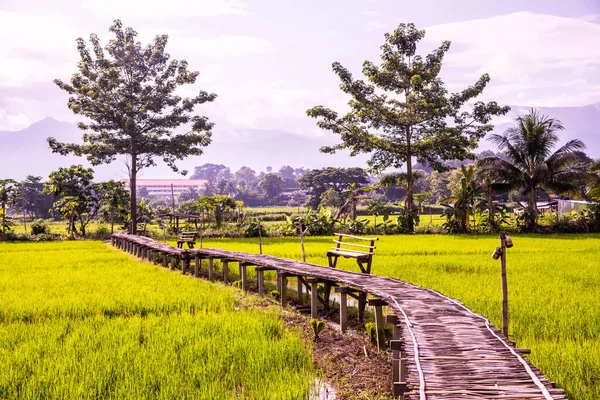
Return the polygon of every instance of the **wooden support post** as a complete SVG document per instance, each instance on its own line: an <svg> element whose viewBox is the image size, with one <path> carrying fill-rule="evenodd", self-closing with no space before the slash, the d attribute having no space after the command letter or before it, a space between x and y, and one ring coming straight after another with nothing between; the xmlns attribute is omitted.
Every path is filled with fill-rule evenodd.
<svg viewBox="0 0 600 400"><path fill-rule="evenodd" d="M508 338L509 333L508 324L509 326L508 305L508 291L507 287L506 264L506 236L505 232L500 232L501 248L501 253L500 257L501 263L502 293L502 331L505 337Z"/></svg>
<svg viewBox="0 0 600 400"><path fill-rule="evenodd" d="M348 321L347 314L347 296L350 289L346 287L336 287L335 290L336 293L340 293L340 324L341 332L345 333L347 330Z"/></svg>
<svg viewBox="0 0 600 400"><path fill-rule="evenodd" d="M165 267L166 269L168 262L168 257L166 253L161 253L162 259L162 263L163 267Z"/></svg>
<svg viewBox="0 0 600 400"><path fill-rule="evenodd" d="M213 282L213 258L209 258L208 261L208 278L210 282Z"/></svg>
<svg viewBox="0 0 600 400"><path fill-rule="evenodd" d="M392 349L392 383L399 382L400 375L399 370L400 372L400 351L398 350ZM400 328L398 324L398 317L395 315L386 315L386 322L392 324L393 324L393 340L389 342L391 347L391 342L396 340L400 340L401 333Z"/></svg>
<svg viewBox="0 0 600 400"><path fill-rule="evenodd" d="M325 302L324 307L325 310L329 310L330 306L330 295L332 286L330 282L329 281L325 281L327 282L324 282L324 287L323 298Z"/></svg>
<svg viewBox="0 0 600 400"><path fill-rule="evenodd" d="M182 265L182 274L185 275L187 271L187 266L186 257L184 256L183 255L181 259Z"/></svg>
<svg viewBox="0 0 600 400"><path fill-rule="evenodd" d="M246 291L247 289L247 278L246 276L247 264L243 263L240 263L239 266L240 277L242 285L242 290Z"/></svg>
<svg viewBox="0 0 600 400"><path fill-rule="evenodd" d="M261 296L265 295L264 294L264 272L261 268L257 268L256 271L258 287L258 294Z"/></svg>
<svg viewBox="0 0 600 400"><path fill-rule="evenodd" d="M299 305L302 305L303 301L303 287L302 280L301 276L297 276L297 300Z"/></svg>
<svg viewBox="0 0 600 400"><path fill-rule="evenodd" d="M288 274L287 273L279 272L278 270L278 278L280 282L281 287L280 294L280 303L282 307L286 307L285 306L287 302L287 278Z"/></svg>
<svg viewBox="0 0 600 400"><path fill-rule="evenodd" d="M382 308L386 303L380 299L369 299L368 304L375 308L377 339L378 348L381 350L385 350L385 340L384 321Z"/></svg>
<svg viewBox="0 0 600 400"><path fill-rule="evenodd" d="M281 292L281 285L280 276L278 273L276 276L276 290L279 292Z"/></svg>
<svg viewBox="0 0 600 400"><path fill-rule="evenodd" d="M406 360L407 356L403 349L403 341L398 339L390 340L390 347L394 354L399 354L398 360L394 355L393 358L393 372L395 375L395 370L398 369L398 379L394 374L393 385L393 393L395 397L403 398L403 396L408 390L407 382L408 374L408 368ZM399 325L397 329L400 329Z"/></svg>
<svg viewBox="0 0 600 400"><path fill-rule="evenodd" d="M307 282L310 283L311 287L311 318L317 318L318 316L318 299L317 284L317 280L315 279L307 279Z"/></svg>
<svg viewBox="0 0 600 400"><path fill-rule="evenodd" d="M176 269L175 268L175 263L176 263L175 261L176 259L174 255L171 255L170 258L171 263L170 268L172 270Z"/></svg>
<svg viewBox="0 0 600 400"><path fill-rule="evenodd" d="M361 324L364 320L364 314L367 301L367 294L364 292L359 292L358 297L358 319Z"/></svg>
<svg viewBox="0 0 600 400"><path fill-rule="evenodd" d="M226 285L228 282L228 265L229 261L227 260L222 260L222 266L223 280Z"/></svg>
<svg viewBox="0 0 600 400"><path fill-rule="evenodd" d="M201 268L201 259L198 253L196 253L195 256L195 262L194 275L196 278L199 277L199 273Z"/></svg>

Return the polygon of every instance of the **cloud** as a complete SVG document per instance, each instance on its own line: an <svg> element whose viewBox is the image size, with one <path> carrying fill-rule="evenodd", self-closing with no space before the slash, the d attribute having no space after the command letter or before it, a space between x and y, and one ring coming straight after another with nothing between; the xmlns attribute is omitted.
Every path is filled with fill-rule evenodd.
<svg viewBox="0 0 600 400"><path fill-rule="evenodd" d="M268 42L262 39L246 36L222 36L211 39L204 39L186 36L169 35L169 39L170 47L169 51L175 54L183 54L190 53L196 55L212 55L216 56L229 55L258 54L264 54L272 49L272 45Z"/></svg>
<svg viewBox="0 0 600 400"><path fill-rule="evenodd" d="M30 125L34 122L33 118L24 112L12 112L8 110L0 108L0 131L14 131L22 129Z"/></svg>
<svg viewBox="0 0 600 400"><path fill-rule="evenodd" d="M522 12L494 17L432 26L426 29L426 41L439 43L443 40L452 40L453 46L444 61L444 67L471 72L468 82L473 82L481 73L488 72L492 79L492 84L486 95L492 93L504 95L501 100L520 104L543 105L582 105L600 100L600 85L596 84L600 65L600 25L578 19ZM455 81L458 75L450 75Z"/></svg>
<svg viewBox="0 0 600 400"><path fill-rule="evenodd" d="M375 31L379 31L384 29L387 25L384 24L378 21L367 21L365 28L365 31L370 32Z"/></svg>
<svg viewBox="0 0 600 400"><path fill-rule="evenodd" d="M4 27L0 31L0 57L3 61L0 67L0 86L24 86L36 82L48 80L63 72L65 68L74 67L77 57L75 46L75 40L78 35L72 28L67 18L55 15L43 15L15 12L0 11L0 19Z"/></svg>
<svg viewBox="0 0 600 400"><path fill-rule="evenodd" d="M142 2L135 0L83 0L82 7L91 11L101 18L112 18L116 15L123 19L159 19L167 17L212 17L224 15L239 14L243 14L247 13L245 4L238 0L196 0L192 1L184 0L171 0L168 2L161 0L146 0Z"/></svg>

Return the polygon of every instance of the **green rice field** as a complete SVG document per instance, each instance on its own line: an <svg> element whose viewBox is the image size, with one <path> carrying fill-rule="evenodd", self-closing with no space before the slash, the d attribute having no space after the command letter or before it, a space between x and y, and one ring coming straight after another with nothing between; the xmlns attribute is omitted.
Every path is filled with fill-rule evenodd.
<svg viewBox="0 0 600 400"><path fill-rule="evenodd" d="M0 399L235 399L242 398L265 399L304 399L310 393L317 375L308 349L299 332L292 332L285 328L277 308L240 307L239 291L225 286L192 279L137 260L100 242L71 242L0 244ZM242 303L252 302L253 296L247 296Z"/></svg>
<svg viewBox="0 0 600 400"><path fill-rule="evenodd" d="M0 244L0 398L306 398L316 376L309 353L299 335L284 328L276 309L261 310L236 307L238 291L224 286L197 281L136 260L101 243L87 242ZM529 359L559 386L565 388L571 400L600 399L600 235L515 235L507 256L510 316L510 336L519 347L532 349ZM373 273L390 276L432 288L464 302L470 308L490 318L497 327L501 325L501 297L499 263L490 256L499 241L495 235L400 235L380 237L375 253ZM295 259L301 259L299 239L293 238L263 238L264 253ZM307 261L324 265L332 237L310 237L306 239ZM216 247L258 253L258 239L204 239L204 247ZM358 271L352 260L340 260L337 267Z"/></svg>
<svg viewBox="0 0 600 400"><path fill-rule="evenodd" d="M559 386L566 389L570 399L600 399L600 235L594 235L513 235L514 247L507 252L510 322L510 338L516 342L518 347L529 348L533 351L528 358ZM472 309L486 316L497 326L501 327L501 286L499 262L490 256L499 243L497 236L475 235L400 235L396 236L382 236L375 251L373 273L397 278L440 291L444 294L459 299ZM268 238L263 240L263 253L294 259L302 259L298 238ZM203 246L258 252L258 239L206 239ZM308 238L306 240L307 262L326 265L325 253L333 238ZM340 259L337 267L357 271L357 265L351 260Z"/></svg>

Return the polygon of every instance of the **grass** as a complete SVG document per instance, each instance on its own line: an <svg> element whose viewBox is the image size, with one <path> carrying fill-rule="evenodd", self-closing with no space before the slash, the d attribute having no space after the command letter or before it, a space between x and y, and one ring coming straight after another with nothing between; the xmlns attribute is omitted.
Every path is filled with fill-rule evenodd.
<svg viewBox="0 0 600 400"><path fill-rule="evenodd" d="M519 347L530 348L533 352L528 358L553 381L566 390L570 398L583 400L600 398L600 270L598 260L600 252L600 235L555 235L549 236L513 235L514 247L507 252L510 321L510 336ZM486 316L497 326L501 327L501 290L499 262L491 258L491 253L499 243L497 236L476 235L404 235L400 236L382 236L375 252L373 273L398 278L426 287L433 288L449 296L459 299L472 309ZM267 238L263 240L263 253L294 259L301 259L300 246L297 238ZM307 261L326 266L325 253L331 243L331 238L308 237L306 241ZM258 253L258 241L254 239L205 239L204 246L239 250ZM339 259L338 268L358 271L356 264L351 260Z"/></svg>
<svg viewBox="0 0 600 400"><path fill-rule="evenodd" d="M146 263L141 263L99 242L50 243L0 244L0 398L16 399L111 398L146 399L196 398L204 399L263 398L305 398L310 392L316 374L313 368L310 353L300 335L285 328L277 308L239 307L239 292L232 288L187 278Z"/></svg>

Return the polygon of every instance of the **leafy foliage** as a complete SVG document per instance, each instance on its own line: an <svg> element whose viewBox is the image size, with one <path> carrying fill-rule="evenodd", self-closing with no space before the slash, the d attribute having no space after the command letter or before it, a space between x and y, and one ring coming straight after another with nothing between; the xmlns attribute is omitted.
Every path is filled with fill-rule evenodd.
<svg viewBox="0 0 600 400"><path fill-rule="evenodd" d="M517 190L527 198L526 226L528 230L533 231L537 228L538 215L537 202L538 190L546 190L559 194L569 193L576 196L581 190L578 183L585 179L589 179L589 175L578 165L578 156L576 152L585 149L584 143L577 139L570 140L552 153L559 140L558 133L565 128L560 121L539 113L533 108L528 115L520 116L516 119L516 126L510 128L503 134L492 134L489 139L507 154L508 161L495 156L486 158L479 163L484 169L493 171L496 175L495 183L504 184L509 190Z"/></svg>
<svg viewBox="0 0 600 400"><path fill-rule="evenodd" d="M9 220L7 216L7 208L9 204L12 200L17 188L16 180L8 179L0 180L0 227L2 234L2 239L7 240L6 233L10 228L12 224Z"/></svg>
<svg viewBox="0 0 600 400"><path fill-rule="evenodd" d="M290 235L298 233L298 229L301 229L306 232L306 235L313 235L317 236L322 235L332 235L335 230L335 226L338 220L331 216L331 212L322 207L317 211L310 209L304 214L291 217L287 216L286 219L286 225L285 230L286 234Z"/></svg>
<svg viewBox="0 0 600 400"><path fill-rule="evenodd" d="M342 143L329 147L325 147L320 150L329 154L347 148L352 156L363 153L372 155L368 163L372 170L379 172L389 167L399 168L406 165L407 181L406 216L413 212L413 181L412 158L437 170L445 169L440 160L473 158L472 151L482 137L492 129L490 122L492 116L505 114L510 109L493 102L475 102L472 107L467 107L468 103L481 94L489 81L489 77L486 73L472 86L458 93L449 95L439 75L444 57L451 44L447 41L424 58L416 53L417 44L425 35L425 31L416 29L414 24L401 24L393 33L385 35L385 42L381 48L381 66L368 61L363 62L363 73L367 81L355 79L349 71L337 62L333 63L333 70L341 80L340 90L352 97L349 103L350 111L342 116L328 108L317 106L307 111L309 116L319 119L317 125L340 136ZM413 219L407 219L409 232L413 230Z"/></svg>
<svg viewBox="0 0 600 400"><path fill-rule="evenodd" d="M310 321L310 325L313 331L314 335L314 341L316 341L319 339L319 335L322 331L326 329L326 325L325 321L314 318L313 317Z"/></svg>
<svg viewBox="0 0 600 400"><path fill-rule="evenodd" d="M114 36L103 49L97 34L90 35L91 50L82 38L77 39L77 48L80 58L77 71L68 83L58 79L54 81L57 86L69 94L68 107L75 113L89 119L90 123L79 123L78 127L84 131L83 144L61 143L52 137L47 139L52 150L63 155L71 153L80 156L85 155L92 165L111 163L120 155L128 156L130 180L130 205L132 221L136 221L136 179L139 169L155 166L155 157L160 157L174 171L179 171L175 162L189 156L199 156L210 142L212 124L203 116L192 115L195 106L215 100L216 95L201 91L195 97L183 98L175 93L183 85L194 84L199 73L189 71L187 61L170 60L170 55L165 51L168 39L167 35L158 35L151 44L143 48L140 42L136 42L137 32L130 28L123 29L121 21L115 20L110 29ZM172 130L183 124L191 124L191 130L184 134L174 134ZM135 233L135 223L131 230Z"/></svg>
<svg viewBox="0 0 600 400"><path fill-rule="evenodd" d="M309 197L306 202L307 206L314 209L318 208L321 201L322 194L330 188L341 194L346 189L353 184L359 187L368 183L367 175L363 169L359 168L340 168L328 167L323 169L318 169L312 170L303 175L299 180L300 188L308 190Z"/></svg>

